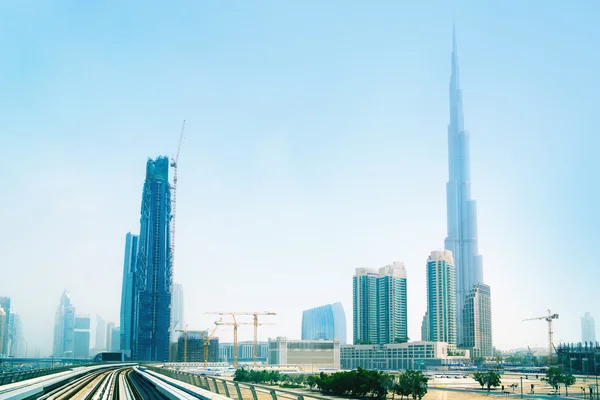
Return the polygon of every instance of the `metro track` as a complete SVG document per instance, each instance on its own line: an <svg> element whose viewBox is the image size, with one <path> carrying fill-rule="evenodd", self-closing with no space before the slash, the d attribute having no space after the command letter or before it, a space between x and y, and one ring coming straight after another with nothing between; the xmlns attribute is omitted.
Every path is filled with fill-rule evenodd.
<svg viewBox="0 0 600 400"><path fill-rule="evenodd" d="M154 384L134 371L132 367L121 367L95 371L73 380L36 398L40 400L64 400L69 399L80 400L170 400L170 398L159 392Z"/></svg>

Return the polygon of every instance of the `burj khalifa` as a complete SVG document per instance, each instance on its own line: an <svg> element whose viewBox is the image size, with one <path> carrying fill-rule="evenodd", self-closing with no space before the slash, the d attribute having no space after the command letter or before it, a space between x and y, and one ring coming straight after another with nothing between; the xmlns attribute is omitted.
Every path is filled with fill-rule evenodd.
<svg viewBox="0 0 600 400"><path fill-rule="evenodd" d="M449 86L450 121L448 128L448 142L449 180L446 187L447 195L447 236L445 240L445 249L450 250L453 254L456 271L457 344L461 346L470 341L465 337L467 329L465 325L465 304L472 291L479 284L483 284L483 274L482 257L478 252L477 206L476 202L471 196L470 155L469 133L464 128L462 93L460 88L458 60L455 32L453 30L453 46L451 58L451 74Z"/></svg>

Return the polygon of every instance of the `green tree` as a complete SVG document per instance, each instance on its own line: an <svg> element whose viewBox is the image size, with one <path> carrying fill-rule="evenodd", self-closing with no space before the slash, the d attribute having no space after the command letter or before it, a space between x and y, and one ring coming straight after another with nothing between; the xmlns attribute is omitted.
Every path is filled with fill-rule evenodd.
<svg viewBox="0 0 600 400"><path fill-rule="evenodd" d="M566 395L568 398L568 387L573 385L576 381L576 379L571 373L562 375L561 383L565 386Z"/></svg>
<svg viewBox="0 0 600 400"><path fill-rule="evenodd" d="M513 392L514 395L515 390L519 385L517 383L513 383L508 387L512 388Z"/></svg>
<svg viewBox="0 0 600 400"><path fill-rule="evenodd" d="M316 386L318 377L313 375L308 375L306 379L306 383L311 391L312 391L313 387Z"/></svg>
<svg viewBox="0 0 600 400"><path fill-rule="evenodd" d="M551 367L546 371L546 376L541 378L541 380L547 383L558 392L560 392L560 384L562 383L563 377L563 376L559 368L560 367Z"/></svg>
<svg viewBox="0 0 600 400"><path fill-rule="evenodd" d="M478 371L473 374L473 378L476 382L480 384L481 388L483 389L485 385L485 380L484 373Z"/></svg>
<svg viewBox="0 0 600 400"><path fill-rule="evenodd" d="M498 387L501 383L500 374L494 371L489 371L485 372L477 372L473 375L473 379L481 385L482 389L486 387L489 394L491 387Z"/></svg>
<svg viewBox="0 0 600 400"><path fill-rule="evenodd" d="M428 378L424 375L422 371L408 370L402 373L401 372L396 388L396 392L401 396L412 396L412 400L421 400L423 396L427 393L427 386Z"/></svg>

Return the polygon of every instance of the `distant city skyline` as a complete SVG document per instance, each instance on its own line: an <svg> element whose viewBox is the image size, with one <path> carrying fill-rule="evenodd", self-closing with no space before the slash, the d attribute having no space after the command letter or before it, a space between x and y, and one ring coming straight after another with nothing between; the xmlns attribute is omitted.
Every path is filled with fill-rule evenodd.
<svg viewBox="0 0 600 400"><path fill-rule="evenodd" d="M258 337L299 337L302 310L340 300L347 312L353 307L349 279L356 266L383 266L391 260L404 260L407 269L408 337L417 338L426 306L425 257L432 249L445 248L446 205L444 187L448 180L448 54L451 47L452 18L456 19L466 126L470 129L472 198L477 200L479 253L485 256L485 283L491 287L495 347L544 347L548 335L544 321L525 323L520 321L551 309L561 315L555 324L555 338L570 342L581 341L581 318L587 310L596 318L600 312L588 299L594 291L592 265L573 261L594 246L600 234L600 191L595 186L595 150L599 145L596 99L600 85L597 24L600 6L594 2L567 2L551 7L539 0L524 3L509 0L494 7L475 2L421 4L401 2L352 3L336 0L321 4L264 2L238 7L186 1L169 8L137 3L115 8L113 4L81 4L76 8L7 4L0 18L4 31L0 66L2 147L10 150L0 161L5 176L0 216L6 227L0 234L0 250L5 256L0 295L12 298L9 313L19 313L30 354L52 355L54 318L61 292L67 287L80 313L101 316L119 325L124 233L140 231L140 192L146 157L176 152L181 119L189 120L179 168L176 280L190 286L184 294L186 304L201 305L199 311L187 315L186 322L195 329L211 328L213 320L203 311L248 309L277 311L276 325L260 327ZM571 296L555 296L566 287L579 287ZM240 329L240 340L253 338L251 328ZM231 329L219 329L219 337L231 341ZM142 6L145 18L135 17Z"/></svg>

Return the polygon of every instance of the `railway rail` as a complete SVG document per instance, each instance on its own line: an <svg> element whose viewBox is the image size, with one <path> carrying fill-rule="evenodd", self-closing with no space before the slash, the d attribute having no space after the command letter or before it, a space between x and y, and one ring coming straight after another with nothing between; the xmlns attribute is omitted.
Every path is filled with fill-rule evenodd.
<svg viewBox="0 0 600 400"><path fill-rule="evenodd" d="M23 399L56 400L64 400L68 399L77 400L152 400L195 399L210 400L207 396L203 396L173 383L159 378L146 370L132 365L113 365L107 367L84 369L77 374L66 375L62 378L48 378L48 383L44 385L38 381L32 381L32 384L43 385L35 394L22 392L22 386L17 387L13 390L6 387L0 386L0 400L19 400ZM27 381L23 381L22 385L27 385Z"/></svg>

